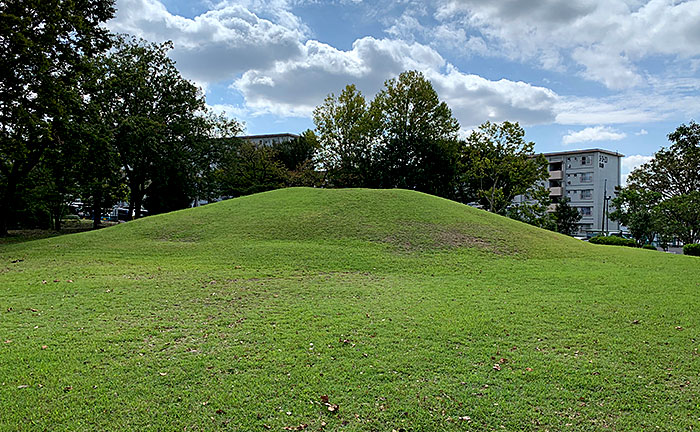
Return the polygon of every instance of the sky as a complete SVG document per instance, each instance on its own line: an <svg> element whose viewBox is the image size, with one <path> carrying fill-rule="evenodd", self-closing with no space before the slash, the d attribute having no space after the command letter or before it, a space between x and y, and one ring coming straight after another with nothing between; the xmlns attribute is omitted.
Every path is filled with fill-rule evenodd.
<svg viewBox="0 0 700 432"><path fill-rule="evenodd" d="M649 160L660 147L669 145L667 135L682 123L700 119L700 0L421 0L332 0L239 0L116 0L117 14L107 25L113 32L133 34L153 42L173 41L174 48L170 53L184 77L202 87L209 107L244 122L246 134L297 133L313 127L312 111L329 93L339 94L347 84L355 84L369 100L390 79L407 70L418 70L431 81L440 98L449 105L464 136L484 122L518 121L539 153L599 147L623 153L623 177L633 168Z"/></svg>

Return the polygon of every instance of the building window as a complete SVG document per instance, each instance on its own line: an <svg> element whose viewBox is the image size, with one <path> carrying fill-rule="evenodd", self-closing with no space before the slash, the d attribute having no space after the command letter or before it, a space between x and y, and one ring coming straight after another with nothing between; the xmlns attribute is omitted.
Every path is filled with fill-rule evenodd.
<svg viewBox="0 0 700 432"><path fill-rule="evenodd" d="M581 159L581 165L588 165L592 164L592 158L587 156L582 156Z"/></svg>
<svg viewBox="0 0 700 432"><path fill-rule="evenodd" d="M587 173L582 173L581 176L581 183L591 183L593 180L593 173L591 172Z"/></svg>
<svg viewBox="0 0 700 432"><path fill-rule="evenodd" d="M581 199L592 199L592 196L593 190L589 189L585 189L587 190L582 190L580 191L580 195Z"/></svg>
<svg viewBox="0 0 700 432"><path fill-rule="evenodd" d="M579 211L582 217L591 216L592 214L592 207L579 207Z"/></svg>

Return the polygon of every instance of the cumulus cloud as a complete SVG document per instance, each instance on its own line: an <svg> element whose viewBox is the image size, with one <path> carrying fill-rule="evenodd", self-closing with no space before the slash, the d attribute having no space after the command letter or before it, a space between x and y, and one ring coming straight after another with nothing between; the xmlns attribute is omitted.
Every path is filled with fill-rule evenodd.
<svg viewBox="0 0 700 432"><path fill-rule="evenodd" d="M247 71L233 86L243 94L249 106L258 110L285 116L309 116L314 108L330 92L339 93L346 84L353 83L368 96L373 96L381 87L385 80L396 76L406 70L420 70L430 79L439 95L452 109L455 116L465 128L487 121L517 120L525 124L549 123L556 117L553 108L558 96L549 89L507 80L491 81L476 75L464 74L448 63L433 48L416 43L367 37L355 41L351 50L344 51L316 41L308 41L304 47L304 53L300 59L277 63L272 69Z"/></svg>
<svg viewBox="0 0 700 432"><path fill-rule="evenodd" d="M173 41L175 48L171 54L184 76L204 84L233 79L241 73L253 68L266 68L278 61L301 56L304 30L300 23L281 11L277 15L284 25L260 17L244 6L237 4L223 4L217 9L209 11L191 19L171 14L159 0L118 0L116 17L107 23L111 31L132 34L154 42Z"/></svg>
<svg viewBox="0 0 700 432"><path fill-rule="evenodd" d="M614 141L623 139L627 136L625 133L617 131L611 127L599 126L594 127L588 127L579 131L575 131L569 130L567 135L564 136L562 140L563 144L570 144L583 142L602 141Z"/></svg>
<svg viewBox="0 0 700 432"><path fill-rule="evenodd" d="M559 69L568 57L579 66L578 72L587 79L598 81L613 89L626 88L646 84L645 78L637 63L650 56L663 55L685 59L692 63L700 53L700 0L675 1L669 0L652 0L645 2L634 2L627 0L530 0L526 1L514 0L493 1L487 0L436 0L435 18L442 23L456 23L479 33L493 44L495 49L511 59L534 61L548 69Z"/></svg>
<svg viewBox="0 0 700 432"><path fill-rule="evenodd" d="M635 133L636 137L637 136L647 135L648 133L649 132L645 129L641 129L640 131Z"/></svg>
<svg viewBox="0 0 700 432"><path fill-rule="evenodd" d="M653 156L645 155L641 155L633 155L627 156L622 159L621 169L622 177L622 181L623 185L627 183L627 179L629 175L633 170L646 163L653 159Z"/></svg>

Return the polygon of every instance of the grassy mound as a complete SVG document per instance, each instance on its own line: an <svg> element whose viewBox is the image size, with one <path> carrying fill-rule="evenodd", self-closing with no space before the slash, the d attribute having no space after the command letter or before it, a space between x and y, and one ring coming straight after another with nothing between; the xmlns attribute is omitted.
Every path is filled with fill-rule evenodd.
<svg viewBox="0 0 700 432"><path fill-rule="evenodd" d="M286 189L144 219L97 231L0 246L0 429L37 430L183 430L223 429L240 430L393 430L507 430L688 429L697 424L700 375L698 348L700 270L697 259L643 250L592 245L445 200L410 191Z"/></svg>

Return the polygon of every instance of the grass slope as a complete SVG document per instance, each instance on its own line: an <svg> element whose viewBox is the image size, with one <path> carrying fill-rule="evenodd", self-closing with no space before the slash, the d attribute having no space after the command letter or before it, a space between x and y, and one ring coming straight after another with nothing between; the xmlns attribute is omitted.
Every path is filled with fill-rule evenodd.
<svg viewBox="0 0 700 432"><path fill-rule="evenodd" d="M428 195L398 190L318 190L301 188L275 191L149 218L97 231L0 246L0 430L321 430L657 430L691 430L700 424L700 321L700 259L651 251L592 245Z"/></svg>

